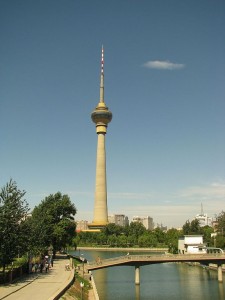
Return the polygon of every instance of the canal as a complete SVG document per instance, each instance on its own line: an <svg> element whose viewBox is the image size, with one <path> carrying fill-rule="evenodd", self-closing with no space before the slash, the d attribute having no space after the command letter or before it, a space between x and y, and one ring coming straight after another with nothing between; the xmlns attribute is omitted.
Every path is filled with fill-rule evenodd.
<svg viewBox="0 0 225 300"><path fill-rule="evenodd" d="M128 266L114 267L98 270L93 272L94 279L96 284L100 300L173 300L183 300L196 300L225 300L225 274L223 274L223 283L219 283L217 279L217 272L212 270L208 270L204 268L181 263L167 263L163 264L157 264L140 267L140 276L141 282L140 286L136 286L134 282L134 267ZM83 251L70 253L76 255L83 254L88 261L95 260L98 256L103 259L113 257L117 257L122 255L126 255L127 252L116 251L81 250ZM130 252L130 254L143 254L143 252L140 252ZM152 254L145 252L144 254Z"/></svg>

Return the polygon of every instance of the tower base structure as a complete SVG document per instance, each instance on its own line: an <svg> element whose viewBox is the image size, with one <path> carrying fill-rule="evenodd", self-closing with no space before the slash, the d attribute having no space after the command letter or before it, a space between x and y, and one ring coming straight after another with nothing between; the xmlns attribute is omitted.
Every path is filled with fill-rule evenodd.
<svg viewBox="0 0 225 300"><path fill-rule="evenodd" d="M105 228L108 223L102 224L104 223L96 223L92 222L94 223L90 223L88 224L88 228L89 230L87 231L99 232L103 229Z"/></svg>

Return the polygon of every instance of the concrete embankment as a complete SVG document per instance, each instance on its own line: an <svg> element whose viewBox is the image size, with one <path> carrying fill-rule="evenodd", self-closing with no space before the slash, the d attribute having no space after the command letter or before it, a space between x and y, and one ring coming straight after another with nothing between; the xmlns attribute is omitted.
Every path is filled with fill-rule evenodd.
<svg viewBox="0 0 225 300"><path fill-rule="evenodd" d="M116 251L133 252L167 252L168 250L168 248L133 248L135 247L126 248L118 247L118 248L100 247L78 247L77 250L88 250L105 251Z"/></svg>
<svg viewBox="0 0 225 300"><path fill-rule="evenodd" d="M89 295L88 300L99 300L98 292L96 287L93 275L91 275L91 278L92 288L89 292Z"/></svg>

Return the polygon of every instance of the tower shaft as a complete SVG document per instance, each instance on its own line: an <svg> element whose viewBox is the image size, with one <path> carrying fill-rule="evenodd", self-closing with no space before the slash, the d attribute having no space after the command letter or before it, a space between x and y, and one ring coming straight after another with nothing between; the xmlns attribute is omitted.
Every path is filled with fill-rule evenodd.
<svg viewBox="0 0 225 300"><path fill-rule="evenodd" d="M106 172L106 162L105 141L105 133L98 133L97 149L96 170L96 178L95 197L94 214L94 218L93 223L105 225L108 223L108 219L107 198L107 193Z"/></svg>
<svg viewBox="0 0 225 300"><path fill-rule="evenodd" d="M94 110L91 115L92 120L96 125L96 132L98 136L97 143L96 173L95 197L94 206L94 215L93 222L87 226L91 229L100 229L106 226L108 222L107 194L106 169L106 160L105 139L105 135L107 131L107 124L111 121L112 117L112 113L108 109L104 101L104 50L102 46L101 68L100 87L100 98L99 102Z"/></svg>

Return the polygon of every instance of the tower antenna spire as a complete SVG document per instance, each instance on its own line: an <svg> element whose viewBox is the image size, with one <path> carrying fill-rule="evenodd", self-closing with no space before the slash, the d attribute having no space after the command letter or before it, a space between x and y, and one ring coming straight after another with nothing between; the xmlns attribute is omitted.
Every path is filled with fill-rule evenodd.
<svg viewBox="0 0 225 300"><path fill-rule="evenodd" d="M100 103L104 103L104 48L102 44L101 62L101 70L100 85Z"/></svg>
<svg viewBox="0 0 225 300"><path fill-rule="evenodd" d="M203 204L201 202L201 215L203 215L204 214L203 209Z"/></svg>

